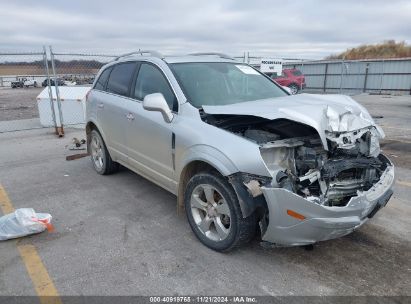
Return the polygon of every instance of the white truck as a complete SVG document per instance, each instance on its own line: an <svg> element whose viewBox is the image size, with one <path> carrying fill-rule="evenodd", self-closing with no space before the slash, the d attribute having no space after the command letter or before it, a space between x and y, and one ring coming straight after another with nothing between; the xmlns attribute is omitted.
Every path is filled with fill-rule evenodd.
<svg viewBox="0 0 411 304"><path fill-rule="evenodd" d="M37 81L33 79L27 79L23 80L24 82L24 87L28 88L29 87L37 87L38 85Z"/></svg>

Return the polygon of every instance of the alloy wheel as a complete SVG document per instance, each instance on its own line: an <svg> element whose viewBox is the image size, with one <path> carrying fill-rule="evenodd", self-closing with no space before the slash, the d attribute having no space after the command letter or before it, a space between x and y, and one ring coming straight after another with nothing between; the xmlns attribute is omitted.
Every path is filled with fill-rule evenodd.
<svg viewBox="0 0 411 304"><path fill-rule="evenodd" d="M215 187L207 184L202 184L197 186L196 186L192 193L190 203L192 215L195 223L200 231L209 239L215 241L221 241L228 237L231 230L231 216L228 204L226 200Z"/></svg>
<svg viewBox="0 0 411 304"><path fill-rule="evenodd" d="M102 143L101 143L99 138L97 136L93 136L91 140L91 146L90 144L91 150L91 154L93 162L95 166L98 171L102 170L104 165L104 155Z"/></svg>

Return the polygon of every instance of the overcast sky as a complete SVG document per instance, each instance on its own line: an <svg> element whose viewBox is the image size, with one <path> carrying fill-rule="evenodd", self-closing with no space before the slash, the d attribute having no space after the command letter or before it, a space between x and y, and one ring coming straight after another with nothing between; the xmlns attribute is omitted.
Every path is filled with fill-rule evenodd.
<svg viewBox="0 0 411 304"><path fill-rule="evenodd" d="M253 1L249 0L225 1L154 0L148 1L56 0L20 1L1 1L0 8L0 50L36 50L44 44L53 46L59 52L74 51L101 53L118 53L139 49L154 49L166 54L173 54L203 51L217 51L239 56L245 51L249 51L251 55L266 55L296 58L320 58L365 43L375 43L390 39L411 41L411 1L391 0L357 0L335 1L328 0L272 1Z"/></svg>

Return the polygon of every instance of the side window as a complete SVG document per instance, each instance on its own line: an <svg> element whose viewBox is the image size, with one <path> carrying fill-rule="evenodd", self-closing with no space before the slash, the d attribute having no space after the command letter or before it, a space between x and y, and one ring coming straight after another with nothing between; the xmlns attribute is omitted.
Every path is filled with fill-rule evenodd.
<svg viewBox="0 0 411 304"><path fill-rule="evenodd" d="M110 92L121 95L126 96L128 95L128 92L131 81L132 80L136 65L133 61L129 63L121 63L114 66L109 78L107 86L107 91Z"/></svg>
<svg viewBox="0 0 411 304"><path fill-rule="evenodd" d="M99 78L96 83L94 88L98 90L104 90L105 86L111 70L111 67L110 67L106 69L101 73L101 74Z"/></svg>
<svg viewBox="0 0 411 304"><path fill-rule="evenodd" d="M134 97L142 101L146 95L154 93L162 93L168 104L170 108L175 111L177 110L177 101L175 96L167 80L159 69L154 66L150 64L142 63L139 71L135 87Z"/></svg>
<svg viewBox="0 0 411 304"><path fill-rule="evenodd" d="M281 77L276 73L278 72L273 72L272 74L271 72L270 78L275 79L279 77Z"/></svg>

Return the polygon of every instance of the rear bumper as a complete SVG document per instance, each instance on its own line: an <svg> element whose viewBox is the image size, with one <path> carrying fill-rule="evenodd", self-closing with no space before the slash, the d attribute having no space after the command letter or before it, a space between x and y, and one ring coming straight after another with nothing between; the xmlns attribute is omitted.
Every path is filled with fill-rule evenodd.
<svg viewBox="0 0 411 304"><path fill-rule="evenodd" d="M351 198L348 204L343 207L332 207L324 206L311 202L300 196L285 189L261 187L266 200L269 213L269 222L267 228L262 237L263 241L269 242L281 245L290 246L305 245L336 238L349 234L362 225L370 218L374 216L377 211L386 205L392 194L392 187L394 180L394 165L390 164L383 173L379 181L371 188L367 191L363 192L359 192L357 196ZM305 220L299 220L288 215L286 210L292 210L305 216Z"/></svg>

